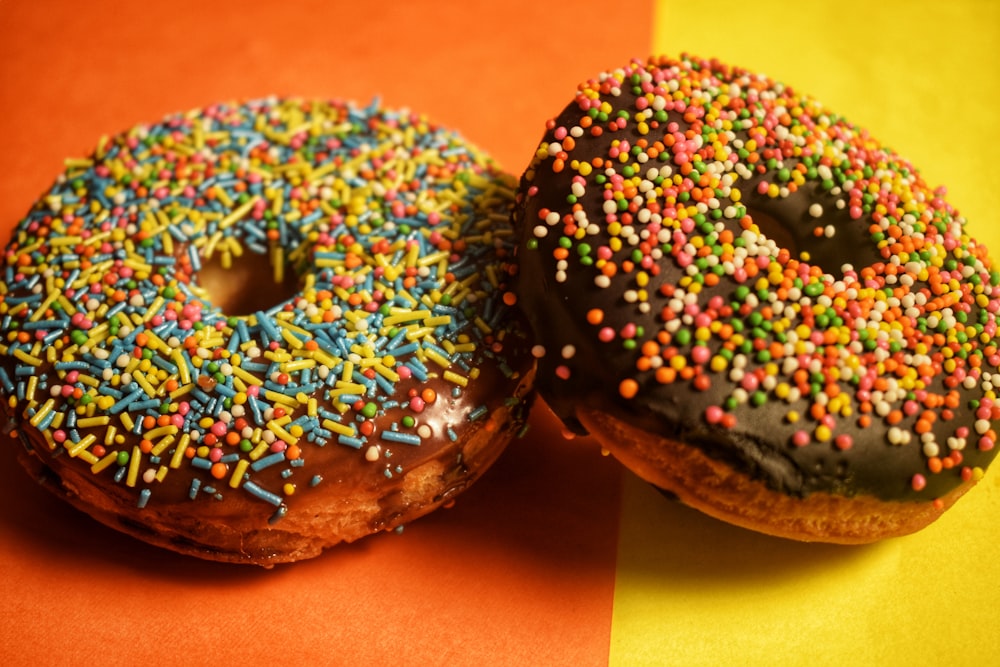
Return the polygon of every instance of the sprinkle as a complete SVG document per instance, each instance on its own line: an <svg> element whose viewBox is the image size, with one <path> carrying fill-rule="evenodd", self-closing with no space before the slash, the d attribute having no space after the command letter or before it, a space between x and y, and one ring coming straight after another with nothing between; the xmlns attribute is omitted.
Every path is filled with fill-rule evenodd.
<svg viewBox="0 0 1000 667"><path fill-rule="evenodd" d="M421 444L421 439L418 435L388 430L382 430L381 435L382 439L392 442L402 443L417 446Z"/></svg>

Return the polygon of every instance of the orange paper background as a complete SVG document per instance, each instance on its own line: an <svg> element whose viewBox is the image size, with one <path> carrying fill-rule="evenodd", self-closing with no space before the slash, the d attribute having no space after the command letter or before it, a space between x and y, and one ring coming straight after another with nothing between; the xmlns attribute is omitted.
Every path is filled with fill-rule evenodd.
<svg viewBox="0 0 1000 667"><path fill-rule="evenodd" d="M0 443L0 665L324 663L328 664L557 665L990 664L1000 652L1000 631L994 617L1000 605L1000 474L995 470L938 523L916 535L859 548L799 544L735 529L666 500L600 454L590 439L567 441L542 405L532 413L531 430L453 507L415 522L400 535L379 535L306 562L269 571L203 562L155 549L104 528L38 489L14 464L11 443ZM932 183L944 183L975 234L1000 251L993 141L1000 95L1000 11L988 0L943 3L891 1L694 3L675 0L543 2L520 0L355 4L315 0L219 2L0 0L0 236L9 230L61 169L63 157L85 155L101 136L178 111L219 101L276 94L382 100L387 106L408 106L458 130L517 174L534 149L545 120L566 102L579 80L654 50L716 56L766 72L810 92L914 161Z"/></svg>
<svg viewBox="0 0 1000 667"><path fill-rule="evenodd" d="M542 418L457 505L407 527L402 535L378 535L317 559L268 572L203 562L159 551L103 528L44 494L15 469L9 440L0 450L0 653L3 664L238 664L243 662L287 664L604 664L608 656L621 473L593 449L563 442L552 420ZM99 137L177 111L225 100L277 94L369 100L378 95L386 106L409 107L460 131L516 173L528 162L548 117L571 95L582 72L595 72L649 49L652 5L638 2L615 28L635 35L631 44L606 31L606 4L587 0L550 17L540 3L521 1L444 3L244 2L36 2L0 1L0 214L4 236L61 169L63 157L87 154Z"/></svg>

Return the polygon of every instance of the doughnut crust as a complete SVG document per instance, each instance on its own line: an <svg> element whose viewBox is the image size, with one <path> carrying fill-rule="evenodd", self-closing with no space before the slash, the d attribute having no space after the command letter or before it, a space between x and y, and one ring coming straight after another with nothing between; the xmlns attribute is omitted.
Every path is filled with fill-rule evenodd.
<svg viewBox="0 0 1000 667"><path fill-rule="evenodd" d="M267 566L315 556L329 546L398 527L452 500L484 472L525 424L534 366L509 290L513 180L455 134L413 113L337 101L270 98L192 110L103 139L88 158L68 160L65 172L18 225L3 257L4 281L0 293L0 389L21 462L43 485L99 520L145 541L202 558Z"/></svg>
<svg viewBox="0 0 1000 667"><path fill-rule="evenodd" d="M983 246L967 235L964 218L908 162L808 96L764 76L714 61L687 56L636 61L580 84L573 101L550 123L521 181L514 217L519 236L517 297L535 332L539 392L572 431L589 432L638 475L710 514L756 530L802 540L859 543L912 532L929 523L979 479L995 455L999 355L996 335L1000 274L992 266Z"/></svg>

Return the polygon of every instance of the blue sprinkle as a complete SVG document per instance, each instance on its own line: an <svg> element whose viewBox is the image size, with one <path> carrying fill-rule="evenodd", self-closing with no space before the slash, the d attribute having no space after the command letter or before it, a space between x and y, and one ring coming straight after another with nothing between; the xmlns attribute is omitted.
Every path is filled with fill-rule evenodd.
<svg viewBox="0 0 1000 667"><path fill-rule="evenodd" d="M7 372L4 368L0 367L0 385L7 394L13 394L15 390L15 387L9 376Z"/></svg>
<svg viewBox="0 0 1000 667"><path fill-rule="evenodd" d="M130 404L136 401L137 398L144 393L142 387L136 385L134 389L117 401L108 411L112 415L118 414L129 408Z"/></svg>
<svg viewBox="0 0 1000 667"><path fill-rule="evenodd" d="M417 434L399 432L390 430L381 430L381 438L388 441L400 443L417 446L421 445L421 439Z"/></svg>
<svg viewBox="0 0 1000 667"><path fill-rule="evenodd" d="M410 369L414 377L415 377L422 382L427 380L428 376L426 369L417 359L413 358L403 364Z"/></svg>
<svg viewBox="0 0 1000 667"><path fill-rule="evenodd" d="M130 407L131 411L135 412L139 412L154 408L158 408L160 405L160 400L154 398L141 401L137 401L131 404Z"/></svg>
<svg viewBox="0 0 1000 667"><path fill-rule="evenodd" d="M360 449L364 445L364 441L362 439L355 437L342 434L338 436L338 443L351 447L355 449Z"/></svg>
<svg viewBox="0 0 1000 667"><path fill-rule="evenodd" d="M276 523L285 516L287 515L288 510L287 506L281 504L271 517L268 518L268 523L272 525Z"/></svg>
<svg viewBox="0 0 1000 667"><path fill-rule="evenodd" d="M191 466L197 468L206 470L210 470L212 468L213 462L208 459L195 456L190 461Z"/></svg>
<svg viewBox="0 0 1000 667"><path fill-rule="evenodd" d="M283 501L281 497L276 494L264 489L252 481L246 481L242 486L246 491L258 498L277 506L281 506Z"/></svg>
<svg viewBox="0 0 1000 667"><path fill-rule="evenodd" d="M285 460L285 456L284 452L277 452L261 458L251 464L251 469L256 472L264 469L268 467L282 462Z"/></svg>

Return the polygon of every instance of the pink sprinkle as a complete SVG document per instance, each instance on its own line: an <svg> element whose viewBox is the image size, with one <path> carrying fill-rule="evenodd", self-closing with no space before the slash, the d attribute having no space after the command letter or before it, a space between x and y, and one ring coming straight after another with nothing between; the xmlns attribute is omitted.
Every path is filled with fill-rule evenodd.
<svg viewBox="0 0 1000 667"><path fill-rule="evenodd" d="M556 367L554 372L557 377L563 380L568 380L571 375L571 371L567 365L561 365Z"/></svg>
<svg viewBox="0 0 1000 667"><path fill-rule="evenodd" d="M610 327L603 327L598 333L598 339L602 342L608 342L612 341L615 337L615 331Z"/></svg>
<svg viewBox="0 0 1000 667"><path fill-rule="evenodd" d="M808 445L810 441L810 436L806 431L802 430L798 430L793 434L792 438L792 442L795 446L800 447Z"/></svg>
<svg viewBox="0 0 1000 667"><path fill-rule="evenodd" d="M718 424L722 419L724 412L719 406L712 405L707 408L706 407L705 416L706 421L711 424Z"/></svg>
<svg viewBox="0 0 1000 667"><path fill-rule="evenodd" d="M697 364L704 364L708 362L710 358L710 352L708 347L703 345L699 345L692 348L691 353L692 360Z"/></svg>
<svg viewBox="0 0 1000 667"><path fill-rule="evenodd" d="M925 477L921 474L916 474L912 477L911 484L913 490L918 491L923 490L926 486L927 482Z"/></svg>

